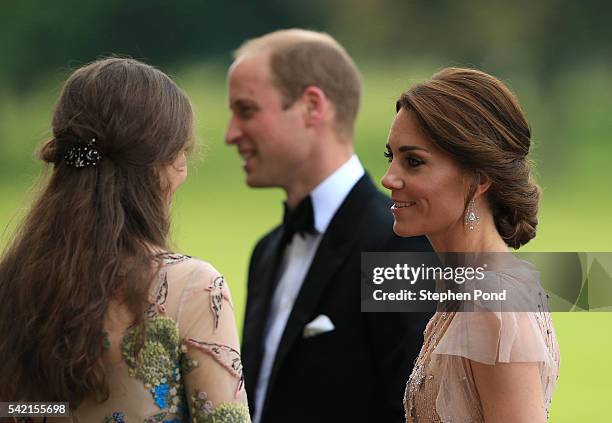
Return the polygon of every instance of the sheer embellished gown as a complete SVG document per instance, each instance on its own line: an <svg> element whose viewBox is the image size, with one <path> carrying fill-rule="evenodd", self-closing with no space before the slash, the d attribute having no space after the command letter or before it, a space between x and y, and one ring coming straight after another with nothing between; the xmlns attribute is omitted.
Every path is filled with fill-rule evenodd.
<svg viewBox="0 0 612 423"><path fill-rule="evenodd" d="M470 361L493 365L497 363L528 362L538 362L541 384L547 415L558 376L560 359L557 341L547 303L547 295L540 287L537 272L526 263L500 272L489 273L484 283L507 287L519 293L520 301L532 302L529 307L508 307L515 310L533 309L537 311L504 311L503 304L486 304L480 311L466 312L439 311L431 318L424 332L424 343L407 383L404 399L406 421L424 423L477 423L484 422L482 406L472 373Z"/></svg>
<svg viewBox="0 0 612 423"><path fill-rule="evenodd" d="M235 323L230 295L223 278L210 264L184 255L166 254L158 279L152 286L146 317L146 333L139 356L134 353L140 339L139 330L131 326L127 311L119 304L111 303L105 322L105 366L110 395L103 404L89 398L73 412L72 421L86 423L143 422L216 422L221 423L250 422L244 385Z"/></svg>

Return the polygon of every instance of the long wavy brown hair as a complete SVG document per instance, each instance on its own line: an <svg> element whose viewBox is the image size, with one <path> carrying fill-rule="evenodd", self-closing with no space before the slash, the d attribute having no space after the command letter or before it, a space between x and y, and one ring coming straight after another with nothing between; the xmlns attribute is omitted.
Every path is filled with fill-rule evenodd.
<svg viewBox="0 0 612 423"><path fill-rule="evenodd" d="M118 299L126 304L135 317L135 325L145 326L143 316L151 283L161 264L155 253L166 249L169 221L165 178L160 170L192 144L192 110L189 100L170 78L161 71L133 59L105 58L78 69L68 78L55 108L52 123L53 138L43 144L39 152L40 158L54 166L40 194L1 257L0 266L0 400L67 401L75 408L84 398L106 399L109 392L101 359L104 352L103 322L111 299ZM75 168L64 160L68 144L79 140L85 143L94 138L102 159L94 166Z"/></svg>

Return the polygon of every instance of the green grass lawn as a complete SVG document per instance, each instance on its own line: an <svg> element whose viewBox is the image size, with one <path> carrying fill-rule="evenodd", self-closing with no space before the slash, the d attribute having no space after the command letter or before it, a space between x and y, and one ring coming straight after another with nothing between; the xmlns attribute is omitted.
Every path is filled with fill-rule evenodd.
<svg viewBox="0 0 612 423"><path fill-rule="evenodd" d="M177 250L209 261L225 275L232 290L238 322L242 325L246 275L250 252L258 238L281 219L283 194L278 190L255 190L245 187L239 158L234 150L223 145L223 135L228 115L224 91L224 72L214 65L200 65L177 71L176 78L193 100L197 116L197 134L205 146L202 156L193 158L188 181L175 195L172 240ZM572 102L563 97L563 92L539 93L530 82L517 79L512 85L523 102L534 131L535 157L538 167L538 179L544 190L537 238L524 249L530 251L612 251L612 198L608 184L612 179L607 161L612 152L612 146L604 141L609 133L608 119L600 111L612 109L612 101L600 92L591 90L579 99L580 90L572 90ZM612 364L608 358L612 355L612 313L554 313L554 319L561 349L561 375L553 400L550 421L554 423L603 421L608 419ZM34 147L47 135L52 107L59 88L55 81L33 93L0 101L0 228L3 232L0 244L4 243L27 205L28 191L38 172L38 166L32 158ZM379 180L385 170L386 162L382 155L396 97L411 82L435 71L432 66L412 67L371 65L365 68L365 89L363 106L357 127L356 147L362 161L375 179Z"/></svg>

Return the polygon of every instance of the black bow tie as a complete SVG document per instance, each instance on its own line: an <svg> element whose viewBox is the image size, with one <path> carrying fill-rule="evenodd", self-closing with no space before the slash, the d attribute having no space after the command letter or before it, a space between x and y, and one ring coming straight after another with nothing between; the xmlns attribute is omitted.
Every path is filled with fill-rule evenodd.
<svg viewBox="0 0 612 423"><path fill-rule="evenodd" d="M297 205L295 209L290 210L285 201L284 206L283 229L283 239L284 243L289 242L295 233L297 233L304 237L306 233L316 233L314 226L314 214L311 197L307 196Z"/></svg>

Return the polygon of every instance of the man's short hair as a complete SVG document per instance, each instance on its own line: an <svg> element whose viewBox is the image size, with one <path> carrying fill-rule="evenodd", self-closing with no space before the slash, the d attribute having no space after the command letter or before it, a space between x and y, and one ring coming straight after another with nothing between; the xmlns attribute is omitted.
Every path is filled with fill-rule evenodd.
<svg viewBox="0 0 612 423"><path fill-rule="evenodd" d="M283 107L288 108L299 98L307 87L315 86L321 89L335 106L337 129L350 136L358 113L361 93L361 77L355 64L342 46L327 33L298 29L288 29L275 31L246 41L234 53L234 59L253 54L270 54L270 70L273 84L277 86L282 96Z"/></svg>

